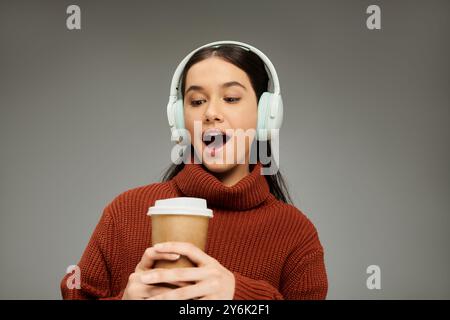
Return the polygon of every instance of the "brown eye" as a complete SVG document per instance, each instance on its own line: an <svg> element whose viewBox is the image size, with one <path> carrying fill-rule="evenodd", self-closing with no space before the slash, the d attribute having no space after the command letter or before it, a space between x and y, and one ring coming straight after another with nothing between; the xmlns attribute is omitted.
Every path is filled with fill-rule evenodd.
<svg viewBox="0 0 450 320"><path fill-rule="evenodd" d="M194 106L198 106L202 104L200 103L204 101L205 100L191 100L190 104Z"/></svg>
<svg viewBox="0 0 450 320"><path fill-rule="evenodd" d="M224 98L225 101L232 103L238 102L240 99L241 98L233 97L227 97L229 98Z"/></svg>

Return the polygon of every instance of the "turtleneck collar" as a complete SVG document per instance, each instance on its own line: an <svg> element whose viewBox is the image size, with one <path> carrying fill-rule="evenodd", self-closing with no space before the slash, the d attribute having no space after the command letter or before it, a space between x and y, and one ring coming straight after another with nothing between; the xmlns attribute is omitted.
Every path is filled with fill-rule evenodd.
<svg viewBox="0 0 450 320"><path fill-rule="evenodd" d="M265 178L261 173L262 164L258 161L251 170L251 172L231 187L225 185L201 164L195 163L186 164L183 168L173 179L175 184L184 196L191 197L197 197L206 199L208 206L217 207L233 210L246 210L258 206L267 199L271 195L269 186Z"/></svg>

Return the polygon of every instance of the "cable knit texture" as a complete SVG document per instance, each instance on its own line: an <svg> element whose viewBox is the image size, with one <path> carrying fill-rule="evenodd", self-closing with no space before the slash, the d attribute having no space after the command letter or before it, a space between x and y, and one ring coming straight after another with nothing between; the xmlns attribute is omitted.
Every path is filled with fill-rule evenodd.
<svg viewBox="0 0 450 320"><path fill-rule="evenodd" d="M210 221L205 252L217 260L235 275L235 300L287 299L292 300L315 299L326 299L328 287L327 277L324 261L324 251L319 239L317 231L311 221L297 208L278 200L270 191L266 178L261 173L261 162L250 166L250 173L233 186L229 187L224 185L201 164L188 164L170 181L150 184L125 191L119 195L104 208L103 213L78 264L81 271L81 289L68 289L67 283L71 274L65 275L61 282L61 291L64 299L121 299L130 274L133 273L146 248L151 247L151 219L147 214L148 208L154 204L156 200L183 196L204 198L215 215Z"/></svg>

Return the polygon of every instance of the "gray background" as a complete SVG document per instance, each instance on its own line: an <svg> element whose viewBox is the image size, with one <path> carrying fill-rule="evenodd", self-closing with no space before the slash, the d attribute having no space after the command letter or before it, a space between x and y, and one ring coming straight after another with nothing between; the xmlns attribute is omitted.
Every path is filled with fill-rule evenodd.
<svg viewBox="0 0 450 320"><path fill-rule="evenodd" d="M158 181L170 162L171 145L165 111L172 74L180 60L193 49L208 42L229 39L250 43L265 52L276 66L280 78L286 114L281 133L281 171L287 179L296 204L315 224L324 247L329 283L328 299L450 299L449 248L450 207L449 44L449 1L204 1L2 1L0 7L1 52L0 57L0 299L60 299L59 283L68 265L77 263L106 204L124 190ZM365 27L366 7L371 4L381 5L382 30L372 32ZM73 3L80 5L82 12L82 31L66 30L66 7ZM366 269L371 263L381 267L381 290L367 290Z"/></svg>

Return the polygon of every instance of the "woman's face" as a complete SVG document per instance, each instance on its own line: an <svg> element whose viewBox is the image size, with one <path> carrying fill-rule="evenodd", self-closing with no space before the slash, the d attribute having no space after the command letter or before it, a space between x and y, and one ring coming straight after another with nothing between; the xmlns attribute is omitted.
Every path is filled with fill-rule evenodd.
<svg viewBox="0 0 450 320"><path fill-rule="evenodd" d="M209 170L215 172L225 172L240 164L249 164L249 154L257 123L257 98L254 90L246 73L235 65L217 57L210 57L195 64L189 69L186 77L184 97L184 113L185 125L191 136L191 142L198 157ZM220 135L215 138L210 129L216 129L226 134L226 138ZM241 128L240 132L234 131ZM194 125L196 125L196 129L194 133Z"/></svg>

